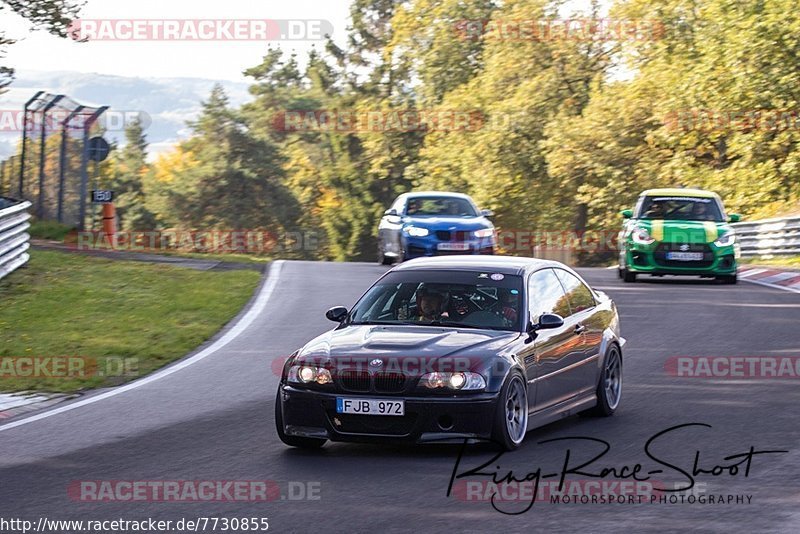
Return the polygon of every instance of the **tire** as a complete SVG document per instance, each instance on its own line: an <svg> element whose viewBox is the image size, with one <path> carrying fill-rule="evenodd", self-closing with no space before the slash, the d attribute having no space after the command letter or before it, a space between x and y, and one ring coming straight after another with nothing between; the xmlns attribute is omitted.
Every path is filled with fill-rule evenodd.
<svg viewBox="0 0 800 534"><path fill-rule="evenodd" d="M719 281L724 284L736 284L738 280L737 276L735 273L734 275L730 275L718 276L715 278Z"/></svg>
<svg viewBox="0 0 800 534"><path fill-rule="evenodd" d="M509 451L517 449L523 441L527 432L528 418L528 411L527 388L522 374L515 370L510 373L501 389L498 399L492 436L493 441L503 450Z"/></svg>
<svg viewBox="0 0 800 534"><path fill-rule="evenodd" d="M393 260L385 255L381 247L379 245L378 250L378 263L385 266L393 264Z"/></svg>
<svg viewBox="0 0 800 534"><path fill-rule="evenodd" d="M625 283L634 283L636 280L636 273L634 273L626 269L622 272L622 278Z"/></svg>
<svg viewBox="0 0 800 534"><path fill-rule="evenodd" d="M284 444L294 447L309 449L316 449L320 448L325 444L327 440L314 438L291 436L285 434L283 422L281 394L279 387L275 402L275 419L276 429L279 437Z"/></svg>
<svg viewBox="0 0 800 534"><path fill-rule="evenodd" d="M603 370L601 374L596 393L598 401L597 406L582 413L591 416L607 417L613 415L620 403L622 391L622 357L620 349L616 344L612 343L607 351L604 361Z"/></svg>

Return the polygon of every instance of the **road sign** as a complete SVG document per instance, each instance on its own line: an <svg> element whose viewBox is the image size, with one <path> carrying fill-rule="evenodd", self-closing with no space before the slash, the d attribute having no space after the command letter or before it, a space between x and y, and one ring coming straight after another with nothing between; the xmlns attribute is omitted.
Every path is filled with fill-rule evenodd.
<svg viewBox="0 0 800 534"><path fill-rule="evenodd" d="M114 191L106 190L91 190L91 203L109 203L113 201L114 195Z"/></svg>
<svg viewBox="0 0 800 534"><path fill-rule="evenodd" d="M92 137L88 142L88 148L89 159L96 162L101 162L106 159L110 151L110 147L107 141L101 136Z"/></svg>

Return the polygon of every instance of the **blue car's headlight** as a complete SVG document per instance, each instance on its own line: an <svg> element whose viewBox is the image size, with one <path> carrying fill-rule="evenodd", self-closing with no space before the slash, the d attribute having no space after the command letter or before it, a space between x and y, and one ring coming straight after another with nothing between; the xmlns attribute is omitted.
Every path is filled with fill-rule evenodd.
<svg viewBox="0 0 800 534"><path fill-rule="evenodd" d="M735 240L735 232L732 230L730 230L717 239L714 243L717 247L724 247L729 246L734 244Z"/></svg>
<svg viewBox="0 0 800 534"><path fill-rule="evenodd" d="M474 234L475 237L480 239L493 237L494 233L494 229L492 228L485 228L487 229L483 229L475 231Z"/></svg>
<svg viewBox="0 0 800 534"><path fill-rule="evenodd" d="M424 237L429 235L429 230L426 228L417 227L413 226L406 226L405 229L409 236L416 237Z"/></svg>

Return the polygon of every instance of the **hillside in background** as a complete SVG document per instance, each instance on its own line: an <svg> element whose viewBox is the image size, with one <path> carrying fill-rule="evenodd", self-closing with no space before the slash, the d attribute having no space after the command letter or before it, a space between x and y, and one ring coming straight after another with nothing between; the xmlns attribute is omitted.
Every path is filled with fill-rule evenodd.
<svg viewBox="0 0 800 534"><path fill-rule="evenodd" d="M240 105L248 100L247 83L190 78L138 78L65 71L50 72L30 71L19 69L13 82L8 91L0 95L0 110L22 110L25 101L39 90L68 95L82 103L108 106L117 111L145 111L153 121L144 131L150 144L150 153L157 153L165 151L190 134L186 121L196 118L202 108L201 101L207 98L214 84L221 83L233 104ZM18 132L0 131L0 158L5 158L14 153L16 144L21 136ZM124 139L124 132L109 132L108 137L119 141Z"/></svg>

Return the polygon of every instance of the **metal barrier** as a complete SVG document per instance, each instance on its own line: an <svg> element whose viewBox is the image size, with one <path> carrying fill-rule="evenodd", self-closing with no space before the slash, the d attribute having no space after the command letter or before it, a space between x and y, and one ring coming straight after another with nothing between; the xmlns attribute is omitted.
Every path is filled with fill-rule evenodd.
<svg viewBox="0 0 800 534"><path fill-rule="evenodd" d="M27 231L30 227L29 219L31 217L27 210L31 207L31 203L27 201L19 201L0 196L0 279L26 263L29 259L28 250L30 246L29 240L30 236Z"/></svg>
<svg viewBox="0 0 800 534"><path fill-rule="evenodd" d="M800 215L795 217L768 219L749 222L736 223L731 225L735 228L743 257L782 255L800 255Z"/></svg>

